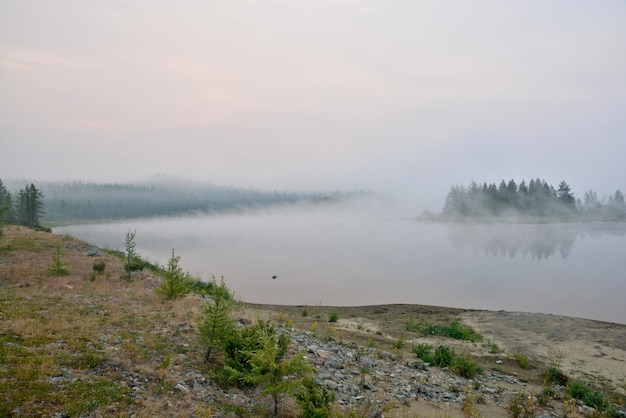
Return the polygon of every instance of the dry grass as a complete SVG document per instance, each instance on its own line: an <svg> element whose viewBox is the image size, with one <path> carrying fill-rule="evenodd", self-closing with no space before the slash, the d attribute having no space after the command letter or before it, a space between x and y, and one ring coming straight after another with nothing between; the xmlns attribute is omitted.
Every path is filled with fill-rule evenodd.
<svg viewBox="0 0 626 418"><path fill-rule="evenodd" d="M89 245L77 240L18 227L8 227L0 239L0 351L0 416L24 416L62 414L73 416L96 414L105 415L163 415L164 404L173 415L197 406L183 395L171 396L170 390L178 381L170 377L176 369L191 369L202 362L199 347L194 346L194 320L199 312L199 298L192 296L164 304L152 291L159 279L148 273L135 273L131 282L120 280L121 261L108 254L96 258L85 255ZM71 275L60 277L49 276L46 271L52 260L52 253L60 241L63 251L62 258ZM106 263L105 273L94 275L92 264L100 259ZM173 359L167 370L158 369L169 355Z"/></svg>

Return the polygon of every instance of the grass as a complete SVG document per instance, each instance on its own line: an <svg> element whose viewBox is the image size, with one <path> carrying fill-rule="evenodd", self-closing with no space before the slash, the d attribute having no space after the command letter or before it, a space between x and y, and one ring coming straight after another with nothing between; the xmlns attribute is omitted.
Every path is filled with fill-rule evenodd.
<svg viewBox="0 0 626 418"><path fill-rule="evenodd" d="M497 354L501 352L501 351L498 345L493 340L489 339L485 340L487 341L483 341L483 347L488 348L490 354Z"/></svg>
<svg viewBox="0 0 626 418"><path fill-rule="evenodd" d="M399 350L403 348L404 344L404 342L402 338L398 338L393 345L393 348Z"/></svg>
<svg viewBox="0 0 626 418"><path fill-rule="evenodd" d="M66 276L48 276L46 271L53 256L57 256L58 236L10 226L0 240L0 255L2 262L2 288L0 298L0 416L92 416L126 416L141 411L140 415L159 416L162 402L135 402L138 392L131 389L140 382L142 398L147 399L163 396L175 383L169 382L169 371L182 367L188 369L191 363L201 368L202 349L198 347L192 321L199 312L195 298L190 297L163 304L152 289L156 282L145 273L137 273L132 283L103 275L96 281L83 280L100 268L94 269L94 259L83 254L84 245L73 238L63 238L62 261L69 266L70 274ZM96 261L113 270L121 267L121 261L106 253ZM184 397L168 399L171 403L185 410Z"/></svg>
<svg viewBox="0 0 626 418"><path fill-rule="evenodd" d="M528 369L530 364L528 357L521 353L514 353L513 358L518 364L522 369Z"/></svg>
<svg viewBox="0 0 626 418"><path fill-rule="evenodd" d="M16 408L25 413L37 415L52 411L74 416L87 414L100 407L114 403L133 404L129 389L103 377L84 378L82 371L95 370L106 358L96 346L97 329L105 326L104 322L93 321L87 317L85 324L78 324L75 319L77 315L63 298L42 296L26 298L8 294L0 297L4 322L0 336L0 363L11 366L0 368L0 393L5 394L4 401L0 406L0 416L7 416ZM60 321L50 321L51 317Z"/></svg>

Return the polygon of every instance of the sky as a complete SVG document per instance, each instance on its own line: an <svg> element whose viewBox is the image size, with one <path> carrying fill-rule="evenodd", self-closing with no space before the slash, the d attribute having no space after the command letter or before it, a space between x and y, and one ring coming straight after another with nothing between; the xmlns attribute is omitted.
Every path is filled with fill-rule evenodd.
<svg viewBox="0 0 626 418"><path fill-rule="evenodd" d="M235 186L296 190L359 189L387 192L421 209L439 210L451 185L540 177L555 185L565 179L579 198L590 188L602 196L626 189L626 0L427 1L415 0L186 0L178 1L66 0L48 1L0 0L0 179L138 181L159 173L196 181Z"/></svg>

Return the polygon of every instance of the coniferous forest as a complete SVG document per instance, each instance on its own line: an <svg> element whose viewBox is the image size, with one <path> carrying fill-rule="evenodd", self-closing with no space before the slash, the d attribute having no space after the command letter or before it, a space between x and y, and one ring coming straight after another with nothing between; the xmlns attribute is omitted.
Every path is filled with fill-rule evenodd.
<svg viewBox="0 0 626 418"><path fill-rule="evenodd" d="M502 218L543 219L547 220L556 219L588 221L626 221L626 206L622 192L618 189L613 195L599 200L596 192L590 190L584 193L583 199L575 197L570 186L564 181L560 182L557 188L549 184L544 180L538 178L530 180L528 184L523 180L518 184L513 180L508 181L502 180L497 187L495 183L488 184L472 182L469 186L457 185L452 187L447 195L441 216L446 219L485 218Z"/></svg>
<svg viewBox="0 0 626 418"><path fill-rule="evenodd" d="M159 181L132 184L108 183L97 183L77 181L55 182L39 182L36 187L32 182L22 191L11 194L8 187L0 182L0 209L0 217L6 223L17 223L31 226L38 225L40 221L48 222L63 222L79 220L112 219L157 216L167 216L194 213L213 213L237 211L288 204L333 202L362 192L301 193L280 191L268 191L172 180L167 178ZM29 195L34 199L26 200ZM17 195L17 202L12 196Z"/></svg>

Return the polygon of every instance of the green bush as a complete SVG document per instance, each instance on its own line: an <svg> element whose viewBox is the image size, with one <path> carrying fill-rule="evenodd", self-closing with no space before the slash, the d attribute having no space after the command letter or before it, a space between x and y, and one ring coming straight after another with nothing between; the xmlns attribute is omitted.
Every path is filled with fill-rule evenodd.
<svg viewBox="0 0 626 418"><path fill-rule="evenodd" d="M429 363L433 363L433 359L431 354L432 352L433 346L427 343L421 343L419 344L413 344L412 350L416 355L419 358L423 361Z"/></svg>
<svg viewBox="0 0 626 418"><path fill-rule="evenodd" d="M573 398L580 400L586 405L602 411L606 409L609 404L608 402L600 392L591 388L586 383L575 380L574 381L570 381L567 387L567 393Z"/></svg>
<svg viewBox="0 0 626 418"><path fill-rule="evenodd" d="M93 271L96 272L100 273L104 272L106 266L104 261L102 260L95 262L94 263L92 267Z"/></svg>
<svg viewBox="0 0 626 418"><path fill-rule="evenodd" d="M392 347L399 350L403 348L404 342L402 338L398 338Z"/></svg>
<svg viewBox="0 0 626 418"><path fill-rule="evenodd" d="M455 356L452 363L452 367L455 372L461 376L468 378L473 378L478 374L482 372L482 367L475 362L473 358L462 353L462 354Z"/></svg>
<svg viewBox="0 0 626 418"><path fill-rule="evenodd" d="M449 367L452 363L455 357L455 353L453 349L448 346L439 346L435 351L433 359L433 365L440 367Z"/></svg>
<svg viewBox="0 0 626 418"><path fill-rule="evenodd" d="M334 323L338 321L338 314L335 312L333 312L329 314L329 317L328 322Z"/></svg>
<svg viewBox="0 0 626 418"><path fill-rule="evenodd" d="M555 366L550 366L545 372L544 370L543 376L546 382L556 384L563 386L567 385L568 381L568 376L562 372L559 368Z"/></svg>
<svg viewBox="0 0 626 418"><path fill-rule="evenodd" d="M461 325L457 320L448 325L435 325L431 324L421 327L420 330L423 334L427 335L440 336L474 342L482 340L482 336L469 327Z"/></svg>
<svg viewBox="0 0 626 418"><path fill-rule="evenodd" d="M213 291L214 287L214 281L207 282L200 279L188 278L188 282L191 292L201 295L211 295Z"/></svg>

